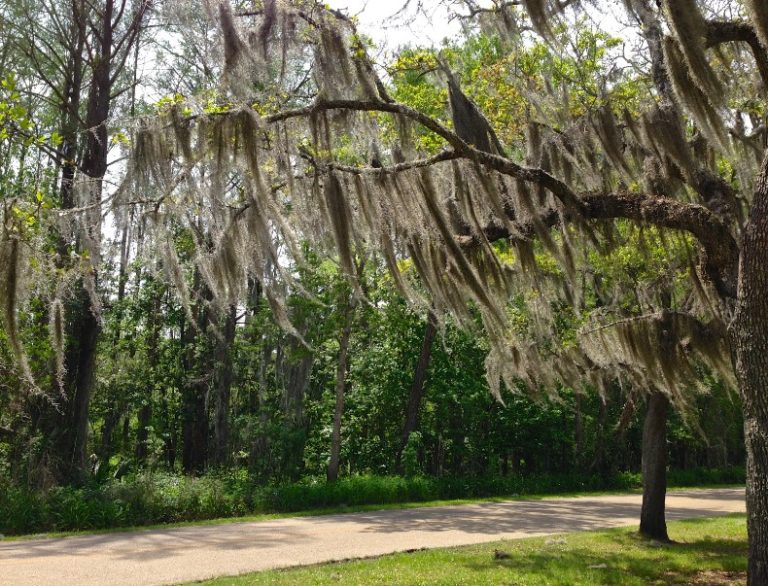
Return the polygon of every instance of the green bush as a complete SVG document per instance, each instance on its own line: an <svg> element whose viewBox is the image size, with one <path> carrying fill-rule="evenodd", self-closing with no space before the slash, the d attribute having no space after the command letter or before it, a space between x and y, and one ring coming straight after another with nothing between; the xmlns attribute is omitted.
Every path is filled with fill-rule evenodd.
<svg viewBox="0 0 768 586"><path fill-rule="evenodd" d="M624 490L641 487L641 476L635 473L622 473L608 477L571 474L516 475L483 477L396 477L365 475L347 477L330 484L323 479L308 479L298 483L260 486L242 470L196 478L167 474L140 474L80 488L62 487L39 493L32 493L13 486L0 483L0 533L12 535L51 531L100 529L240 516L252 513L287 512L368 505L534 494L549 494L601 490ZM675 486L693 486L744 483L744 468L723 469L703 469L669 472L669 484Z"/></svg>

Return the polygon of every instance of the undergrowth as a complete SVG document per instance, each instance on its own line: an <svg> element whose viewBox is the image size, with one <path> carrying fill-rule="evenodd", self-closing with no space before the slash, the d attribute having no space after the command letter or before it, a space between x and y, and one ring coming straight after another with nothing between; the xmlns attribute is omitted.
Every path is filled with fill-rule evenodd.
<svg viewBox="0 0 768 586"><path fill-rule="evenodd" d="M622 473L608 476L568 474L516 475L488 477L434 477L350 476L331 484L316 478L299 482L264 486L249 477L244 470L195 478L163 473L143 473L78 488L60 487L43 492L32 492L0 482L0 534L13 535L47 532L104 529L222 518L267 513L284 513L368 505L423 502L441 500L557 494L577 492L636 489L641 486L640 474ZM694 486L744 483L743 467L718 470L704 469L669 472L669 486Z"/></svg>

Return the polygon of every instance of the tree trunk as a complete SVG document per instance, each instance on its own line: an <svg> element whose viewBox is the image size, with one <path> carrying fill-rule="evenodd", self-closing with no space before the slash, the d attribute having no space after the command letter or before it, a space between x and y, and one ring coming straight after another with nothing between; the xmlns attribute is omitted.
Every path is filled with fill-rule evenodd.
<svg viewBox="0 0 768 586"><path fill-rule="evenodd" d="M272 358L274 348L266 336L262 334L261 341L262 346L257 374L257 390L252 399L254 403L252 407L252 412L258 413L258 424L249 455L249 470L254 471L258 470L262 472L266 472L270 449L270 438L268 430L270 415L269 411L267 387L267 370Z"/></svg>
<svg viewBox="0 0 768 586"><path fill-rule="evenodd" d="M743 406L745 439L747 455L747 520L749 541L748 586L763 586L768 584L768 294L768 264L765 260L765 253L768 248L768 152L759 177L749 219L742 236L736 313L731 329L731 341L735 372L738 380Z"/></svg>
<svg viewBox="0 0 768 586"><path fill-rule="evenodd" d="M642 446L642 462L643 494L640 527L640 533L644 536L660 541L669 541L665 518L666 474L667 460L667 434L666 430L669 399L663 393L655 392L648 398L648 406L643 429Z"/></svg>
<svg viewBox="0 0 768 586"><path fill-rule="evenodd" d="M425 387L426 377L431 357L431 351L437 331L437 323L435 314L430 310L428 317L419 357L415 369L407 406L404 425L399 448L396 458L396 470L402 474L402 454L412 433L418 430L420 409Z"/></svg>
<svg viewBox="0 0 768 586"><path fill-rule="evenodd" d="M136 459L137 465L142 466L146 463L148 452L149 427L152 416L152 406L151 402L152 398L150 394L150 397L146 397L144 402L141 406L138 413L138 423L136 441Z"/></svg>
<svg viewBox="0 0 768 586"><path fill-rule="evenodd" d="M101 211L102 181L106 173L109 147L107 125L110 109L113 80L112 61L114 25L112 21L114 5L112 0L108 0L104 7L97 48L99 58L94 66L89 89L85 123L89 131L86 135L82 166L82 170L88 181L86 204L91 206L85 216L85 225L78 239L78 251L86 253L90 260L91 274L84 275L77 291L79 314L71 316L72 330L69 337L76 344L71 355L74 360L68 361L67 386L70 393L68 415L68 439L66 446L70 454L68 476L75 481L84 474L86 468L88 417L96 366L97 343L101 328L95 296L98 289L98 272L101 256Z"/></svg>
<svg viewBox="0 0 768 586"><path fill-rule="evenodd" d="M345 309L345 323L340 338L336 382L336 398L332 434L331 453L327 473L327 480L334 483L337 479L339 470L341 443L341 430L347 382L348 361L347 357L352 325L350 308Z"/></svg>
<svg viewBox="0 0 768 586"><path fill-rule="evenodd" d="M584 426L582 408L582 401L583 397L580 393L576 393L574 399L574 434L573 461L580 470L584 462Z"/></svg>
<svg viewBox="0 0 768 586"><path fill-rule="evenodd" d="M597 430L595 436L595 451L592 462L589 467L589 472L597 472L601 474L606 474L608 467L605 456L606 448L606 423L608 415L607 399L601 395L597 420Z"/></svg>
<svg viewBox="0 0 768 586"><path fill-rule="evenodd" d="M162 317L161 312L161 298L164 292L152 279L146 281L152 292L152 307L147 319L148 336L147 343L147 356L148 376L146 380L147 394L143 399L138 415L137 439L136 444L136 461L139 466L145 464L148 454L148 441L149 437L148 428L152 420L153 406L153 394L159 378L158 373L158 366L160 362L160 338Z"/></svg>
<svg viewBox="0 0 768 586"><path fill-rule="evenodd" d="M221 339L216 342L215 380L216 398L214 426L215 437L214 456L214 461L217 466L224 466L228 463L229 443L230 432L229 419L231 388L233 380L233 362L232 357L236 328L237 310L236 306L230 306L224 321L224 326Z"/></svg>
<svg viewBox="0 0 768 586"><path fill-rule="evenodd" d="M182 468L187 473L202 473L205 469L208 457L208 438L207 385L208 379L205 367L201 362L203 356L207 355L209 317L206 302L210 300L211 293L202 281L199 271L194 272L193 290L199 298L193 310L194 324L188 323L182 335L183 357L183 364L185 375L182 392ZM199 334L204 340L197 340Z"/></svg>
<svg viewBox="0 0 768 586"><path fill-rule="evenodd" d="M68 308L65 389L68 404L62 413L50 412L44 416L46 431L53 440L51 449L57 463L55 473L60 480L78 482L86 475L88 417L95 376L97 343L101 328L98 316L98 274L101 258L102 211L101 206L103 179L107 171L109 146L107 126L113 97L113 86L124 65L119 50L129 51L136 39L135 34L141 25L148 4L139 5L132 24L122 37L115 39L116 27L128 5L124 1L117 9L118 15L115 19L115 0L106 0L97 8L92 4L75 2L69 6L72 25L71 38L58 39L64 48L67 62L64 84L65 96L61 105L64 143L64 153L60 188L62 209L70 209L76 206L73 186L76 179L76 165L72 163L82 156L80 167L85 178L82 204L86 205L83 224L77 232L59 240L58 245L61 259L68 258L67 247L72 245L81 256L89 260L88 271L82 275ZM83 125L80 116L80 101L87 82L87 102ZM85 48L91 54L89 59L84 58ZM87 67L91 76L83 74Z"/></svg>
<svg viewBox="0 0 768 586"><path fill-rule="evenodd" d="M79 316L72 316L73 329L70 335L76 338L77 351L70 354L73 359L68 362L68 376L64 378L71 383L67 386L70 391L66 416L67 420L64 446L67 458L62 464L64 465L63 478L76 483L81 480L87 468L88 415L95 372L95 359L100 325L89 295L84 287L78 291L79 305L82 309Z"/></svg>
<svg viewBox="0 0 768 586"><path fill-rule="evenodd" d="M185 368L193 367L191 376L184 386L182 400L183 404L182 423L182 466L185 473L198 474L204 472L208 455L208 420L206 406L206 398L207 390L205 381L194 366L194 357L188 356L185 360ZM187 351L189 356L194 353L194 341Z"/></svg>

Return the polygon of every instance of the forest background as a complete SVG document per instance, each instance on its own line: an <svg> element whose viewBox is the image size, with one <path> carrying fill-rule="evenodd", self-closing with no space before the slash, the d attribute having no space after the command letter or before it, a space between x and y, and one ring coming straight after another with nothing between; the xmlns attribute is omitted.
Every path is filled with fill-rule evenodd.
<svg viewBox="0 0 768 586"><path fill-rule="evenodd" d="M93 202L77 192L72 178L86 168L107 179L99 185L98 201L117 199L140 117L182 112L191 99L209 116L230 109L230 97L220 86L229 52L217 22L194 1L70 3L18 0L1 9L0 182L4 219L21 223L25 238L51 262L41 264L33 254L24 270L42 281L2 295L4 301L22 292L24 304L8 303L0 338L0 532L7 534L120 526L333 506L638 487L647 390L617 377L598 388L588 380L573 385L518 381L494 397L485 374L490 342L476 310L474 328L405 298L381 259L361 252L356 257L359 288L351 285L338 258L329 258L302 241L302 263L294 265L277 304L257 278L248 279L245 295L220 307L210 282L194 261L197 243L194 228L179 222L158 239L140 205L96 209L98 230L82 233L68 218L92 214ZM455 35L436 48L404 47L376 55L376 67L393 98L451 126L450 97L443 68L448 67L466 95L483 111L504 144L522 145L530 134L531 113L518 82L567 86L572 116L601 109L601 80L611 78L611 95L632 111L649 99L648 71L631 69L622 56L635 40L594 27L594 12L579 13L553 31L558 45L531 38L511 49L503 33L479 21L471 3L455 3ZM575 309L565 295L547 302L556 318L556 335L544 341L531 332L531 344L554 345L552 360L574 343L592 311L609 302L625 316L640 316L656 306L662 289L670 305L689 294L690 241L668 242L658 231L621 225L609 255L591 255L582 274L584 303ZM666 424L672 484L742 482L745 454L740 401L718 374L700 363L685 403L677 403ZM552 250L538 242L532 253L546 280L557 283L567 279ZM507 312L525 333L536 288L509 298ZM313 77L297 66L294 102L308 102L314 95ZM422 152L435 155L443 143L425 130L416 137ZM411 259L402 257L398 269L413 288L420 288ZM515 250L497 245L498 259L512 266L517 260ZM355 154L340 147L336 157L356 165ZM246 14L251 2L234 9Z"/></svg>

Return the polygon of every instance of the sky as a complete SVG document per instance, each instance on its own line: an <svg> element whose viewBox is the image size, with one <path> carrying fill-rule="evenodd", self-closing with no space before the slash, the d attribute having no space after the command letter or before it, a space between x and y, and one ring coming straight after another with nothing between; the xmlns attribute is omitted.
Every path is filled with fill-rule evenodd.
<svg viewBox="0 0 768 586"><path fill-rule="evenodd" d="M447 9L437 0L349 0L325 0L334 8L345 10L350 16L358 16L361 31L371 37L384 54L390 54L400 47L405 45L420 46L439 45L443 39L457 37L461 31L458 19L450 20ZM617 14L623 14L623 10L605 10L614 3L599 4L596 8L584 3L584 8L594 24L620 38L636 35L636 31L629 31L617 19ZM492 6L491 0L476 0L476 4L482 7ZM425 5L424 13L418 13L414 8L419 3ZM406 4L405 18L396 16Z"/></svg>
<svg viewBox="0 0 768 586"><path fill-rule="evenodd" d="M415 14L415 10L411 7L406 11L407 18L397 18L396 14L406 4L406 0L331 0L327 2L334 8L346 10L349 15L358 16L360 30L374 39L377 46L393 51L402 45L428 45L439 44L443 38L456 36L461 30L457 21L449 22L447 10L438 6L438 2L428 1L423 3L429 6L426 14ZM415 5L417 0L412 0L410 4Z"/></svg>

